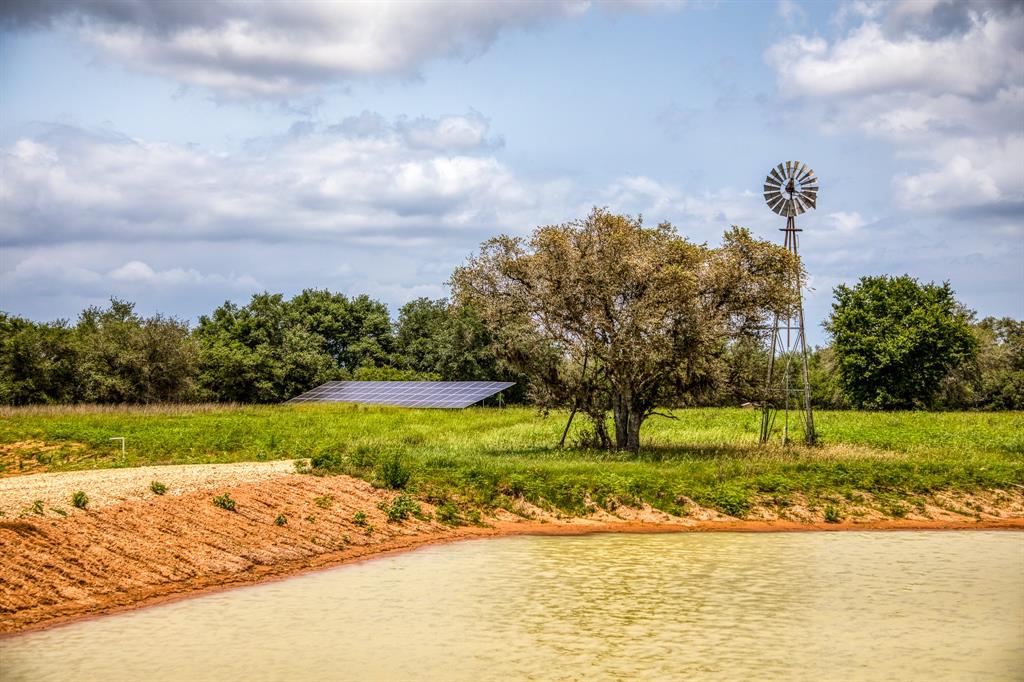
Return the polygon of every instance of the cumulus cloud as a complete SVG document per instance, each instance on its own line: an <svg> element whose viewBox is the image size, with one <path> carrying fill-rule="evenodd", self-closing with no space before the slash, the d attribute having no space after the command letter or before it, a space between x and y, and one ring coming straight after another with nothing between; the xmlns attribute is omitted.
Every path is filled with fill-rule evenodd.
<svg viewBox="0 0 1024 682"><path fill-rule="evenodd" d="M290 97L330 83L369 77L414 77L423 64L437 58L472 58L487 50L502 32L581 15L591 3L581 0L551 0L547 2L402 2L395 0L356 2L294 2L207 0L203 2L150 2L146 0L13 0L2 5L0 20L8 26L60 26L80 35L106 55L152 73L233 96Z"/></svg>
<svg viewBox="0 0 1024 682"><path fill-rule="evenodd" d="M454 231L509 229L564 196L565 184L525 181L489 153L496 140L488 135L486 120L478 114L389 122L369 112L331 126L293 127L290 134L255 141L233 153L215 153L192 147L91 132L66 126L50 126L7 147L0 158L0 237L8 244L21 244L128 239L211 240L319 238L369 244L426 244Z"/></svg>
<svg viewBox="0 0 1024 682"><path fill-rule="evenodd" d="M976 210L980 213L1005 213L1024 202L1024 176L1018 162L1024 141L1021 124L1024 113L1024 6L1017 3L985 2L957 3L938 1L882 4L864 2L847 4L836 19L843 29L832 42L819 36L791 36L768 49L765 60L776 69L779 94L827 133L854 131L892 143L899 157L924 164L920 172L904 173L892 179L897 204L913 210Z"/></svg>

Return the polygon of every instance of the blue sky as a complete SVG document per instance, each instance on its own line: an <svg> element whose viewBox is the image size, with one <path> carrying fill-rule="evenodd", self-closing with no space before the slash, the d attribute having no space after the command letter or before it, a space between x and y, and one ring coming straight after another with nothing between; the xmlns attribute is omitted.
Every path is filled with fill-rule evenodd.
<svg viewBox="0 0 1024 682"><path fill-rule="evenodd" d="M715 243L731 223L776 240L781 219L764 206L759 192L765 173L780 160L799 159L816 168L822 187L817 211L801 217L803 256L812 278L808 306L811 342L821 343L833 285L869 274L910 274L924 280L950 280L962 301L981 315L1024 317L1024 16L1020 3L920 1L911 3L674 2L422 3L156 3L10 2L0 12L0 310L43 320L74 317L84 307L117 296L136 301L140 310L194 319L227 299L243 302L260 290L293 294L308 286L371 295L396 308L415 296L443 296L448 275L486 237L580 217L594 204L671 222L690 239Z"/></svg>

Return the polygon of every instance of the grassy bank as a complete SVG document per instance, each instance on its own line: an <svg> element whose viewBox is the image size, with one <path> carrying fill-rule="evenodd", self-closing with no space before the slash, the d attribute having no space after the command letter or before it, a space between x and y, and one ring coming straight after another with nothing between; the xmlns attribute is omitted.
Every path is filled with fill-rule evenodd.
<svg viewBox="0 0 1024 682"><path fill-rule="evenodd" d="M697 409L676 411L677 420L653 417L643 429L645 447L637 456L554 446L564 425L565 414L539 415L532 409L411 410L337 405L248 407L172 406L149 408L34 408L6 410L0 417L0 461L5 473L169 463L192 463L311 458L320 473L345 473L406 490L441 507L452 521L472 519L480 510L509 506L515 498L577 514L599 507L646 503L670 513L685 514L690 501L736 516L744 516L754 504L786 507L798 497L804 503L826 506L871 497L871 503L888 516L902 516L934 493L1016 489L1024 483L1024 413L898 413L816 412L821 446L757 447L758 413L738 409ZM119 443L109 438L125 436L127 449L122 457Z"/></svg>

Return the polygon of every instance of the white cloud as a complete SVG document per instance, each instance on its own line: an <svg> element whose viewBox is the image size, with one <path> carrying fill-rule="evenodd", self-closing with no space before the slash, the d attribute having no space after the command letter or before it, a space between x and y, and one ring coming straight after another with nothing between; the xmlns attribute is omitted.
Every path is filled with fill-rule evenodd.
<svg viewBox="0 0 1024 682"><path fill-rule="evenodd" d="M0 20L10 25L59 25L79 34L105 54L136 68L233 96L290 97L333 82L370 77L413 77L424 63L437 58L471 58L487 50L502 32L578 16L591 6L586 0L551 0L544 2L404 2L397 0L376 0L372 2L232 2L228 0L207 0L201 3L153 2L146 0L95 0L83 2L22 2L11 0L0 13Z"/></svg>
<svg viewBox="0 0 1024 682"><path fill-rule="evenodd" d="M851 234L856 232L867 223L858 212L835 212L828 215L834 226L837 231L844 234Z"/></svg>
<svg viewBox="0 0 1024 682"><path fill-rule="evenodd" d="M827 133L857 132L892 143L898 156L927 166L919 172L904 172L892 180L897 205L914 210L960 210L1003 211L1024 201L1024 176L1019 161L1024 142L1024 8L1012 3L954 3L939 2L855 3L844 6L837 18L841 26L853 19L855 24L831 42L819 36L790 36L768 49L765 60L776 69L779 95L791 103L803 124L814 124Z"/></svg>
<svg viewBox="0 0 1024 682"><path fill-rule="evenodd" d="M486 121L479 114L389 123L368 113L338 125L257 141L237 152L222 153L119 136L101 136L70 127L53 127L36 136L15 141L0 158L0 238L10 244L153 239L174 241L252 239L270 241L298 238L325 238L365 244L427 244L459 231L516 229L536 217L561 218L545 213L550 206L565 206L566 184L524 181L489 152Z"/></svg>

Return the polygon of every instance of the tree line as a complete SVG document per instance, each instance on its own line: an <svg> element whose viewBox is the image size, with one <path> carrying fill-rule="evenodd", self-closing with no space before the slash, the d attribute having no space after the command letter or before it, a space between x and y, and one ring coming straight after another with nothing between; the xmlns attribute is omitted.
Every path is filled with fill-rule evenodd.
<svg viewBox="0 0 1024 682"><path fill-rule="evenodd" d="M308 289L288 300L282 294L256 293L245 306L226 302L194 324L161 315L142 317L131 302L112 299L108 307L88 307L75 321L37 322L0 312L0 404L205 402L276 403L330 380L505 380L517 382L501 399L575 410L592 417L596 446L638 447L639 424L658 408L689 405L722 406L759 402L769 359L763 331L773 314L792 304L780 282L799 273L799 266L782 247L753 239L745 229L733 228L718 249L690 243L667 224L646 228L640 219L596 210L582 221L538 228L531 239L493 238L452 277L453 300L420 298L403 305L393 320L386 305L369 297ZM1024 323L1008 318L979 319L956 300L950 284L923 284L909 277L880 276L835 288L832 312L824 324L832 343L812 350L809 365L813 404L819 408L914 409L1024 409ZM604 415L614 416L610 433Z"/></svg>

